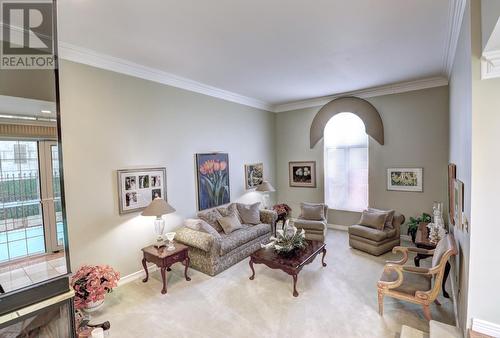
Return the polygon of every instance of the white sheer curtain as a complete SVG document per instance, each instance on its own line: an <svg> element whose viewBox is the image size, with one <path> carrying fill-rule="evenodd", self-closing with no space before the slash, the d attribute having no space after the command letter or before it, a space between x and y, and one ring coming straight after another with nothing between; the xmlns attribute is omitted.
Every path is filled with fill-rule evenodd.
<svg viewBox="0 0 500 338"><path fill-rule="evenodd" d="M361 211L368 207L368 137L366 133L364 124L359 117L351 113L341 113L334 116L327 124L324 131L325 201L331 209L351 211Z"/></svg>

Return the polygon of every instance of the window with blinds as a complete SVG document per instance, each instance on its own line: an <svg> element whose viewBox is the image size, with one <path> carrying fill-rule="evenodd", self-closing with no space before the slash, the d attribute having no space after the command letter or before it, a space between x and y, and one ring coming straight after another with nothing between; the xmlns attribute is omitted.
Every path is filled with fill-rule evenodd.
<svg viewBox="0 0 500 338"><path fill-rule="evenodd" d="M366 133L364 124L359 117L351 113L342 113L334 116L327 124L324 131L324 157L325 173L324 177L325 183L325 202L331 209L360 212L368 207L368 137Z"/></svg>

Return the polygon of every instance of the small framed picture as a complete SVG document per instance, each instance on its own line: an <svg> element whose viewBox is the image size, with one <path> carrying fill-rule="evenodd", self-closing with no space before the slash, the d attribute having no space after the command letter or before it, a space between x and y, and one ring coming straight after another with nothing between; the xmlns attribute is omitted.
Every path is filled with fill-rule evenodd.
<svg viewBox="0 0 500 338"><path fill-rule="evenodd" d="M387 171L387 190L392 191L423 192L423 168L388 168Z"/></svg>
<svg viewBox="0 0 500 338"><path fill-rule="evenodd" d="M117 170L119 202L119 215L123 214L140 211L147 207L154 198L162 198L167 199L166 186L166 168L145 168L143 169L129 169Z"/></svg>
<svg viewBox="0 0 500 338"><path fill-rule="evenodd" d="M290 187L299 187L316 188L316 161L301 161L299 162L289 162L289 183Z"/></svg>
<svg viewBox="0 0 500 338"><path fill-rule="evenodd" d="M254 164L246 164L245 167L245 186L247 190L255 188L263 182L263 163L258 163Z"/></svg>
<svg viewBox="0 0 500 338"><path fill-rule="evenodd" d="M463 230L463 223L462 219L464 207L463 194L464 196L464 183L459 180L455 179L454 182L454 193L453 198L454 208L453 213L454 211L454 224L458 229Z"/></svg>

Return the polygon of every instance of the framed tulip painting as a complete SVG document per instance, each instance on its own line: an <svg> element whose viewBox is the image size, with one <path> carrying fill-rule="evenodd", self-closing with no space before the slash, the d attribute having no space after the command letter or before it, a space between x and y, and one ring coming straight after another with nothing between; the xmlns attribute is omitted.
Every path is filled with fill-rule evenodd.
<svg viewBox="0 0 500 338"><path fill-rule="evenodd" d="M198 209L202 210L226 204L230 202L229 166L228 153L208 153L206 154L196 154L197 187L198 197Z"/></svg>
<svg viewBox="0 0 500 338"><path fill-rule="evenodd" d="M301 187L316 188L316 161L308 161L306 162L289 162L289 183L290 187Z"/></svg>

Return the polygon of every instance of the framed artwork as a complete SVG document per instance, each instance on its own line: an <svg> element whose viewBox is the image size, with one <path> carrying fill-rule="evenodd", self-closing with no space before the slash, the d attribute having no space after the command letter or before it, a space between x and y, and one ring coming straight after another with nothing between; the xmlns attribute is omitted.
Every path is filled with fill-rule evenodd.
<svg viewBox="0 0 500 338"><path fill-rule="evenodd" d="M208 153L206 154L196 154L197 189L198 197L198 209L202 210L229 203L230 199L229 168L228 153Z"/></svg>
<svg viewBox="0 0 500 338"><path fill-rule="evenodd" d="M464 207L463 197L464 193L464 183L459 180L455 179L454 182L454 193L453 197L454 211L454 225L460 229L461 230L463 230L462 221L462 215Z"/></svg>
<svg viewBox="0 0 500 338"><path fill-rule="evenodd" d="M144 168L142 169L129 169L117 170L119 201L119 214L123 214L140 211L147 207L153 199L159 197L167 200L166 177L166 168Z"/></svg>
<svg viewBox="0 0 500 338"><path fill-rule="evenodd" d="M316 161L301 161L299 162L289 162L289 183L290 187L301 187L316 188Z"/></svg>
<svg viewBox="0 0 500 338"><path fill-rule="evenodd" d="M254 164L246 164L245 167L245 186L247 190L255 188L263 182L263 163L258 163Z"/></svg>
<svg viewBox="0 0 500 338"><path fill-rule="evenodd" d="M423 192L423 168L387 168L387 190L392 191Z"/></svg>
<svg viewBox="0 0 500 338"><path fill-rule="evenodd" d="M449 212L449 221L452 225L456 224L454 222L454 198L453 200L454 194L454 181L456 178L456 165L454 164L449 164L448 167L448 195L449 201L448 199L449 204L448 208Z"/></svg>

